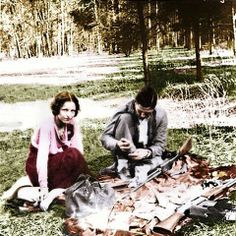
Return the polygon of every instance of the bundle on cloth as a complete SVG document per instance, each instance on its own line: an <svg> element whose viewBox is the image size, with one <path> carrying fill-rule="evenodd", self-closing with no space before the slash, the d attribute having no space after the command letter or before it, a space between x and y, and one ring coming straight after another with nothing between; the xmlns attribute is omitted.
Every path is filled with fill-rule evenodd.
<svg viewBox="0 0 236 236"><path fill-rule="evenodd" d="M94 214L102 211L106 209L110 211L115 201L115 191L108 184L101 186L99 182L95 181L88 175L80 175L76 183L65 191L65 209L67 217L75 218L79 218L84 217L87 215Z"/></svg>
<svg viewBox="0 0 236 236"><path fill-rule="evenodd" d="M60 188L67 188L73 185L76 181L80 174L90 174L88 169L87 164L82 154L75 148L71 148L65 147L63 152L55 154L56 155L51 154L49 155L48 164L48 184L49 190ZM26 164L26 171L34 187L35 186L39 186L38 180L38 176L36 167L37 155L38 150L31 145L29 155Z"/></svg>

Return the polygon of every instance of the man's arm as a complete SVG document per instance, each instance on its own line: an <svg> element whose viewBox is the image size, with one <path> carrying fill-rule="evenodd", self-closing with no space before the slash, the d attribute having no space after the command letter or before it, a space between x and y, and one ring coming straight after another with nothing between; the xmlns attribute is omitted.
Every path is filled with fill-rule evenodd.
<svg viewBox="0 0 236 236"><path fill-rule="evenodd" d="M165 150L167 139L167 133L168 119L165 110L161 109L162 108L157 108L156 113L156 127L154 131L154 137L151 144L148 148L152 151L152 156L161 156L164 150Z"/></svg>
<svg viewBox="0 0 236 236"><path fill-rule="evenodd" d="M100 139L103 146L107 149L111 151L113 151L117 149L117 141L119 141L115 139L114 134L116 126L116 123L119 116L119 115L118 111L112 118L106 127L103 133L102 134Z"/></svg>

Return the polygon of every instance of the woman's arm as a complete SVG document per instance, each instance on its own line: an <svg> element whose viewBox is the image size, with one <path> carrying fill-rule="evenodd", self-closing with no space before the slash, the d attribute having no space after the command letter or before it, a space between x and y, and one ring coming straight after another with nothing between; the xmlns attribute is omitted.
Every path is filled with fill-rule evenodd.
<svg viewBox="0 0 236 236"><path fill-rule="evenodd" d="M38 150L36 166L38 175L38 179L40 187L43 188L48 188L48 161L50 142L50 128L46 125L44 125L40 127L38 141Z"/></svg>
<svg viewBox="0 0 236 236"><path fill-rule="evenodd" d="M82 133L80 127L77 123L75 123L73 124L74 130L74 134L72 138L71 139L71 147L75 147L76 148L83 154L84 154L84 150L83 143Z"/></svg>

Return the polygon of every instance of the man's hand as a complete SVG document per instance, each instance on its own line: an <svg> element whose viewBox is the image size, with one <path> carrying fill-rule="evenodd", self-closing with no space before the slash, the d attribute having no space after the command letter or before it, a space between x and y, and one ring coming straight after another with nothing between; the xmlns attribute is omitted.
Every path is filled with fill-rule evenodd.
<svg viewBox="0 0 236 236"><path fill-rule="evenodd" d="M124 138L122 138L117 142L117 146L121 149L120 150L124 152L128 152L130 150L131 146L131 142L128 140Z"/></svg>
<svg viewBox="0 0 236 236"><path fill-rule="evenodd" d="M128 155L130 157L132 158L130 159L137 160L141 160L150 156L151 155L151 151L148 149L138 148L140 149L137 149L133 152Z"/></svg>

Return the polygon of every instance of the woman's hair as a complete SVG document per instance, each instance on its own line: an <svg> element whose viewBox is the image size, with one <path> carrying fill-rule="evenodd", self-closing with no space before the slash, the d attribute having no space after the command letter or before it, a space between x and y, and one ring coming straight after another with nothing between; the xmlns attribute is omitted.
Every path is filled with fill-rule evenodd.
<svg viewBox="0 0 236 236"><path fill-rule="evenodd" d="M54 116L59 114L61 109L65 102L69 101L74 102L76 108L75 112L75 116L77 116L78 112L80 109L80 107L79 102L77 98L74 94L67 91L63 91L63 92L58 93L54 98L51 104L51 109Z"/></svg>
<svg viewBox="0 0 236 236"><path fill-rule="evenodd" d="M146 86L142 88L141 88L139 92L137 94L135 98L135 101L143 107L149 107L153 109L154 109L157 103L157 94L155 90L151 87L150 86Z"/></svg>

